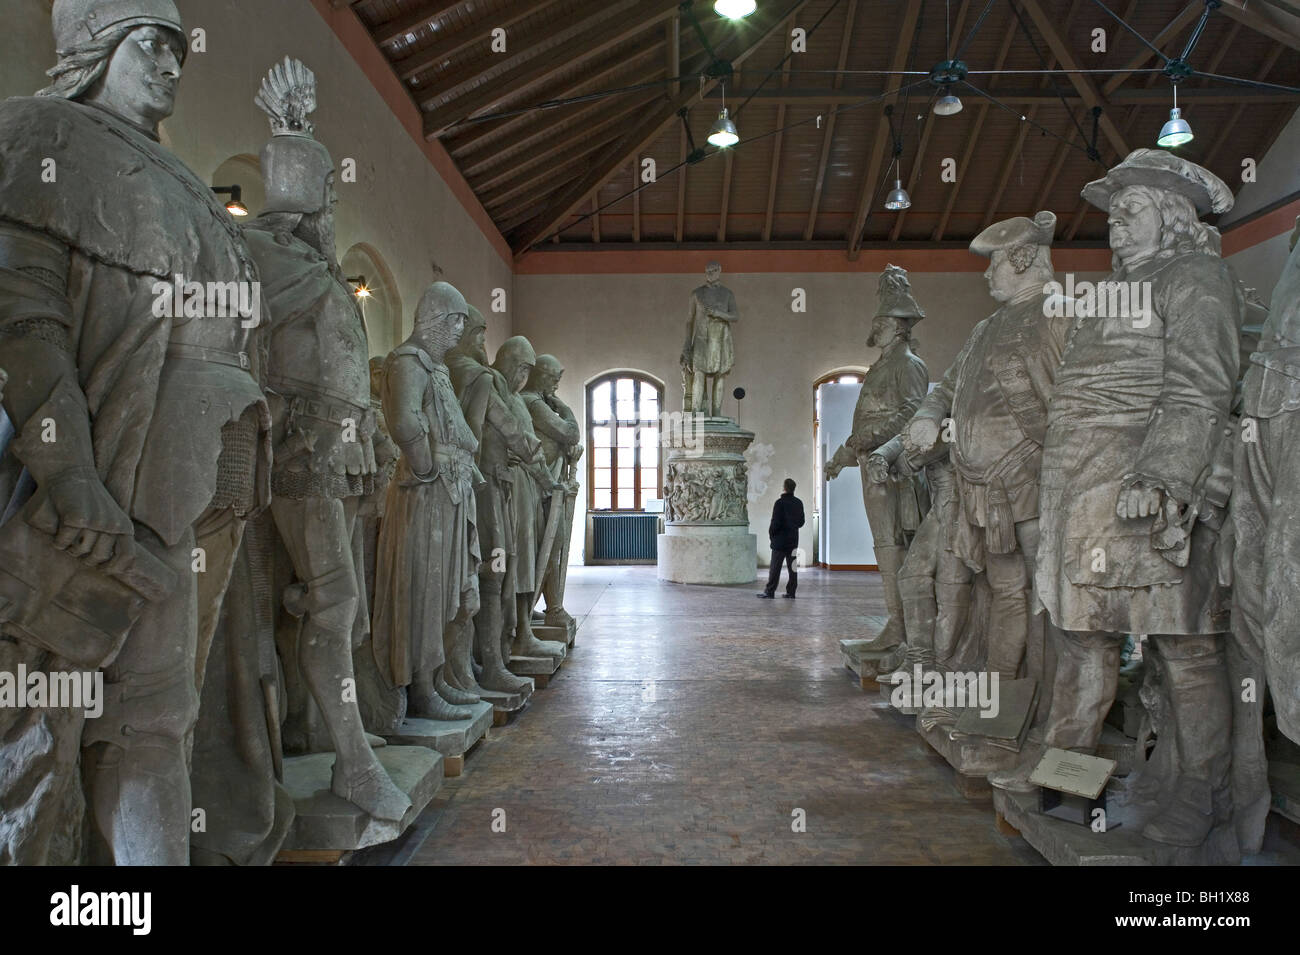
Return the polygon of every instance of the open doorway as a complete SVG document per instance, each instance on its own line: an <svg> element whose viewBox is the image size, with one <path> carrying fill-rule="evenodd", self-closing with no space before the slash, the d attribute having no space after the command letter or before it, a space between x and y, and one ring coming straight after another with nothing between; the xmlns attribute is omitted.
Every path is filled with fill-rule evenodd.
<svg viewBox="0 0 1300 955"><path fill-rule="evenodd" d="M834 570L875 570L873 540L867 518L857 469L846 470L836 481L828 481L825 472L826 462L851 433L854 413L866 369L847 366L824 375L814 383L814 480L815 491L814 514L816 549L813 561L819 566Z"/></svg>

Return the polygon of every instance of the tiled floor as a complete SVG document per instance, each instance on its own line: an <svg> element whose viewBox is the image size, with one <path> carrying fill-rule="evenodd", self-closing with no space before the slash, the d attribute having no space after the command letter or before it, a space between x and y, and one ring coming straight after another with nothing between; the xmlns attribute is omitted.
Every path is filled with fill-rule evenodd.
<svg viewBox="0 0 1300 955"><path fill-rule="evenodd" d="M400 860L416 864L680 863L1043 864L1025 842L996 833L991 804L966 801L954 787L951 771L920 739L908 721L859 688L856 678L841 666L837 640L860 634L860 615L883 612L877 575L804 570L798 600L757 601L758 585L715 587L660 583L653 567L585 568L571 568L566 605L581 621L575 649L553 681L510 726L497 729L469 756L463 777L445 781ZM806 814L806 832L793 832L795 809Z"/></svg>

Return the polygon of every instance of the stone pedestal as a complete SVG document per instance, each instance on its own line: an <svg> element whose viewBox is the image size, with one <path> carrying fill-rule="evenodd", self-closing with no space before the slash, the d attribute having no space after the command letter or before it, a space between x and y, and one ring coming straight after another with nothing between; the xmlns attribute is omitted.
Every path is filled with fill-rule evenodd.
<svg viewBox="0 0 1300 955"><path fill-rule="evenodd" d="M460 775L465 754L484 737L493 723L494 708L490 702L481 701L468 707L475 714L470 720L437 720L413 717L404 719L394 732L388 736L388 742L397 745L423 746L436 751L444 757L444 776L452 778Z"/></svg>
<svg viewBox="0 0 1300 955"><path fill-rule="evenodd" d="M443 779L443 757L436 751L422 747L389 745L374 751L378 760L398 788L406 794L413 804L400 823L373 819L358 807L330 792L332 767L336 756L331 752L286 758L284 762L284 784L294 801L296 814L292 827L282 847L282 852L347 852L393 840L407 828L431 801Z"/></svg>
<svg viewBox="0 0 1300 955"><path fill-rule="evenodd" d="M718 585L751 583L757 579L757 537L750 533L747 508L748 470L743 454L756 435L740 428L731 419L684 415L680 428L672 427L664 434L667 470L665 484L667 508L665 533L658 536L658 578L675 582Z"/></svg>
<svg viewBox="0 0 1300 955"><path fill-rule="evenodd" d="M543 641L551 641L564 644L568 648L572 648L575 643L577 626L576 621L570 621L566 627L533 623L533 632L537 639Z"/></svg>

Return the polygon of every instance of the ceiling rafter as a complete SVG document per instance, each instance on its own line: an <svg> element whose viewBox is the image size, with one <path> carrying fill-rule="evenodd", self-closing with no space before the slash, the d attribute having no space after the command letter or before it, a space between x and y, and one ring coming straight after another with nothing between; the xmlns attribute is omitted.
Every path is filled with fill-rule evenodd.
<svg viewBox="0 0 1300 955"><path fill-rule="evenodd" d="M566 70L600 56L612 48L643 32L668 17L677 6L674 0L638 0L637 15L626 18L618 16L602 21L596 29L582 33L521 63L518 68L488 79L472 90L427 113L425 119L426 138L437 136L457 121L476 115L512 95L544 81L560 70ZM427 104L437 96L423 96L422 103Z"/></svg>
<svg viewBox="0 0 1300 955"><path fill-rule="evenodd" d="M1282 12L1282 8L1275 4L1273 9L1260 9L1258 5L1250 6L1243 0L1222 0L1222 5L1217 9L1220 13L1241 23L1246 27L1294 50L1300 50L1300 16Z"/></svg>
<svg viewBox="0 0 1300 955"><path fill-rule="evenodd" d="M595 190L600 188L630 156L636 155L663 132L664 128L677 117L678 110L700 100L716 86L717 80L707 80L698 88L684 87L680 94L654 112L632 129L590 169L580 181L563 190L536 218L523 229L514 246L517 256L526 251L539 239L558 226ZM742 63L760 47L780 25L784 16L765 18L752 26L747 47L731 59L733 64ZM794 0L792 15L804 6L808 0Z"/></svg>
<svg viewBox="0 0 1300 955"><path fill-rule="evenodd" d="M777 189L779 182L787 109L786 105L783 101L778 107L776 123L776 132L774 138L764 222L761 235L764 242L770 241L772 233ZM791 56L784 56L782 64L780 83L780 89L784 90L788 86L791 66ZM789 39L795 26L795 19L791 18L784 26L784 36ZM791 40L786 39L787 46Z"/></svg>
<svg viewBox="0 0 1300 955"><path fill-rule="evenodd" d="M849 258L855 260L861 246L862 236L870 210L871 203L876 191L885 149L889 144L890 134L887 119L882 115L873 141L870 160L861 187L856 209L847 238ZM890 67L891 72L898 73L905 70L922 5L922 0L906 0L899 29L899 36ZM882 106L893 105L898 98L896 92L884 98Z"/></svg>
<svg viewBox="0 0 1300 955"><path fill-rule="evenodd" d="M404 16L379 24L372 32L376 43L382 47L396 39L425 28L447 13L462 5L465 0L439 0L439 2L427 2Z"/></svg>
<svg viewBox="0 0 1300 955"><path fill-rule="evenodd" d="M490 45L493 31L497 29L509 30L521 21L541 13L560 0L534 0L534 2L520 4L486 20L471 25L460 31L447 35L428 47L412 53L408 56L392 60L394 67L403 81L408 82L441 63L457 56L479 43Z"/></svg>
<svg viewBox="0 0 1300 955"><path fill-rule="evenodd" d="M837 116L837 111L832 107L825 117L822 144L807 222L803 235L804 241L810 241L813 236L822 196L826 172L833 141ZM837 72L833 81L833 88L837 90L842 86L843 76L842 71L846 68L858 4L858 0L849 0L842 31L841 42L836 68Z"/></svg>
<svg viewBox="0 0 1300 955"><path fill-rule="evenodd" d="M1172 41L1186 28L1196 21L1204 8L1203 0L1191 0L1150 42L1159 49L1164 43ZM1101 87L1102 95L1110 97L1136 70L1145 68L1154 55L1145 45L1124 67L1125 72L1118 73L1108 79Z"/></svg>

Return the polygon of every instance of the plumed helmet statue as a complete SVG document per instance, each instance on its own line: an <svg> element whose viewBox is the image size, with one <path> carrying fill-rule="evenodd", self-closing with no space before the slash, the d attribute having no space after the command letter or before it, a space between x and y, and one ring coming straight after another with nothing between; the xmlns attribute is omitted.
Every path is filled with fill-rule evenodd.
<svg viewBox="0 0 1300 955"><path fill-rule="evenodd" d="M886 316L908 320L913 323L924 318L925 314L913 296L906 269L890 264L881 275L878 284L878 306L875 317Z"/></svg>
<svg viewBox="0 0 1300 955"><path fill-rule="evenodd" d="M314 138L314 126L307 117L316 109L316 81L313 72L299 61L286 57L283 63L275 65L264 79L254 102L269 116L273 137L262 150L261 162L266 198L264 212L276 212L310 214L321 211L325 205L325 182L335 167L327 149Z"/></svg>

